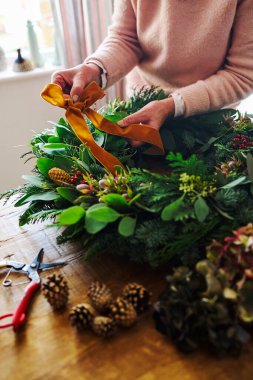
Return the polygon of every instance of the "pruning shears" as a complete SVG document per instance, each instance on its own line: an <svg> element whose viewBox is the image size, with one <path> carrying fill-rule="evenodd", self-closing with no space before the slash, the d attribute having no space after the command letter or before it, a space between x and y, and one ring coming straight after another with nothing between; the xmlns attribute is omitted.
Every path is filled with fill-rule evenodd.
<svg viewBox="0 0 253 380"><path fill-rule="evenodd" d="M30 265L25 263L9 260L0 260L0 268L7 267L5 268L10 268L8 273L3 282L3 286L10 286L12 282L6 279L11 271L26 274L31 281L24 291L24 295L14 313L11 313L0 316L0 320L12 317L11 322L0 326L2 328L13 327L14 331L16 331L25 323L26 317L26 312L33 297L36 292L41 286L41 282L40 277L38 272L53 268L59 266L66 265L66 262L42 263L44 252L42 248L34 259Z"/></svg>

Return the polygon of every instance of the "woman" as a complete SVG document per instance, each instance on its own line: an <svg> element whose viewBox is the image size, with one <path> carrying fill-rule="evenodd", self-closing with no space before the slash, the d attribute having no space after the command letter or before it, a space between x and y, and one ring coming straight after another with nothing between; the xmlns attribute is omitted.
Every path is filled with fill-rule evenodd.
<svg viewBox="0 0 253 380"><path fill-rule="evenodd" d="M128 0L115 0L115 11L112 25L109 29L108 36L93 55L87 58L84 63L76 67L53 74L52 81L60 85L66 93L70 93L75 102L87 83L94 80L105 87L109 87L131 71L128 77L128 86L133 88L154 85L162 88L170 95L167 99L152 102L136 113L121 121L121 125L125 126L131 123L147 123L159 129L167 117L187 116L219 109L244 98L253 92L253 0Z"/></svg>

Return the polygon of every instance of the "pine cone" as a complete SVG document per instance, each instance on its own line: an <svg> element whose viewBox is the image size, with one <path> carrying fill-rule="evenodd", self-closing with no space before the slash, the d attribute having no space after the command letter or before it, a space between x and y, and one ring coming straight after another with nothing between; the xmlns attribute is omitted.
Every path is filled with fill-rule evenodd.
<svg viewBox="0 0 253 380"><path fill-rule="evenodd" d="M116 331L116 324L114 320L112 318L104 316L98 316L96 317L95 317L92 324L92 328L94 332L95 333L100 336L105 337L109 337L113 335Z"/></svg>
<svg viewBox="0 0 253 380"><path fill-rule="evenodd" d="M70 311L69 318L72 326L78 327L76 328L78 329L84 329L90 327L95 316L95 312L92 306L88 304L79 304L72 308L71 313Z"/></svg>
<svg viewBox="0 0 253 380"><path fill-rule="evenodd" d="M97 282L92 282L88 290L88 295L91 301L91 302L95 309L101 312L106 311L106 310L111 303L112 303L113 299L111 290L104 284L99 283L101 282L95 281Z"/></svg>
<svg viewBox="0 0 253 380"><path fill-rule="evenodd" d="M52 274L47 277L45 281L42 285L42 292L45 297L51 306L56 310L60 309L66 306L67 302L68 302L69 290L67 282L61 274Z"/></svg>
<svg viewBox="0 0 253 380"><path fill-rule="evenodd" d="M61 169L57 168L53 168L48 171L48 175L53 182L60 186L66 186L66 184L70 184L71 182L71 177L68 173Z"/></svg>
<svg viewBox="0 0 253 380"><path fill-rule="evenodd" d="M128 283L123 289L122 295L128 302L132 304L135 309L137 313L140 313L147 309L150 305L150 299L152 294L143 286L137 283Z"/></svg>
<svg viewBox="0 0 253 380"><path fill-rule="evenodd" d="M115 321L119 326L125 327L129 327L134 324L137 319L137 315L135 310L133 306L128 301L121 297L118 297L114 303L110 305L109 310L109 314Z"/></svg>

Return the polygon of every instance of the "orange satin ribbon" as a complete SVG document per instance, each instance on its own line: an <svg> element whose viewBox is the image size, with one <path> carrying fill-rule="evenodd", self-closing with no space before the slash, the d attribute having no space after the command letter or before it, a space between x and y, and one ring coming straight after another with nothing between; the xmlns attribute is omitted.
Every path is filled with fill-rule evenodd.
<svg viewBox="0 0 253 380"><path fill-rule="evenodd" d="M95 141L82 115L82 113L86 115L96 128L107 133L151 144L158 148L160 154L164 154L164 150L161 138L159 132L154 128L148 125L131 124L124 128L121 127L107 119L89 107L105 95L104 91L98 86L96 82L91 82L84 90L78 102L73 103L71 98L64 98L62 88L55 84L47 84L41 94L44 100L45 100L51 104L66 109L66 118L74 132L84 145L86 145L97 160L107 169L112 173L115 173L115 164L124 167L120 161L114 156L98 145Z"/></svg>

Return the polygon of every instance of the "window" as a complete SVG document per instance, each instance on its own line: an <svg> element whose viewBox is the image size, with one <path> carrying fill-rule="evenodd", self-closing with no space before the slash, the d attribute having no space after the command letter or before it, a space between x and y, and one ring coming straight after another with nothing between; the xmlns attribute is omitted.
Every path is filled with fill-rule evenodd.
<svg viewBox="0 0 253 380"><path fill-rule="evenodd" d="M55 55L54 27L53 17L50 2L50 0L0 0L0 45L4 50L7 60L8 65L10 68L17 55L16 49L21 48L22 56L29 58L28 32L27 25L27 21L31 20L35 30L37 37L39 49L45 60L45 64L52 64L56 58Z"/></svg>

